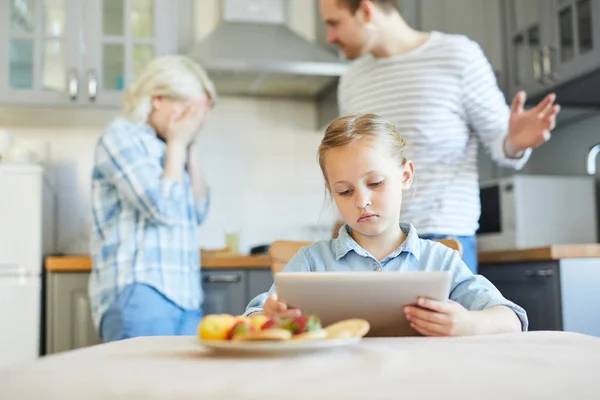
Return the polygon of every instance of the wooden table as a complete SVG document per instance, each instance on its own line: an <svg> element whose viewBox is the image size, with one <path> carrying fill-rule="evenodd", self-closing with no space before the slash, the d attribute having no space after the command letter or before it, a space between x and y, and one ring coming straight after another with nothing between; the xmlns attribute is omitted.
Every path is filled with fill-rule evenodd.
<svg viewBox="0 0 600 400"><path fill-rule="evenodd" d="M200 347L194 337L152 337L131 339L53 355L32 363L0 371L0 399L87 399L339 399L499 399L600 399L600 338L565 332L529 332L525 333L458 338L380 338L366 339L356 346L302 355L270 357L244 356L217 356Z"/></svg>

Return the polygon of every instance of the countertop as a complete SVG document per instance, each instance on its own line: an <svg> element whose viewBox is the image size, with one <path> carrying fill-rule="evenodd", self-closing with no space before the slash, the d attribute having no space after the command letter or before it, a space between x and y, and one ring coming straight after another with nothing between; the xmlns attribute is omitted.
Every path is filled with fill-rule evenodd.
<svg viewBox="0 0 600 400"><path fill-rule="evenodd" d="M534 248L518 250L507 250L484 252L479 252L478 259L480 264L503 263L530 261L540 261L557 260L569 258L600 258L600 244L575 244L571 245L556 245Z"/></svg>
<svg viewBox="0 0 600 400"><path fill-rule="evenodd" d="M201 264L203 269L243 269L270 268L270 259L268 255L245 255L223 254L217 255L202 255ZM57 272L64 272L91 271L92 267L92 261L90 256L82 255L69 255L67 256L51 256L46 258L45 263L45 267L46 271Z"/></svg>
<svg viewBox="0 0 600 400"><path fill-rule="evenodd" d="M478 258L480 264L503 263L534 261L545 261L569 258L600 258L600 244L577 244L573 245L555 245L529 249L480 252ZM270 259L267 254L259 255L244 255L216 253L202 254L201 264L203 269L221 269L270 268ZM92 267L91 257L84 255L66 255L64 256L51 256L46 258L45 269L52 272L83 271L90 271Z"/></svg>

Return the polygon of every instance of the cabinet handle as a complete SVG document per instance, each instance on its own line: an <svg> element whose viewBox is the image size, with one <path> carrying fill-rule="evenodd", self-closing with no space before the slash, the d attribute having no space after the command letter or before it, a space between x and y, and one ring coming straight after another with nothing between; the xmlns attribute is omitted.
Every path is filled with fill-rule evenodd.
<svg viewBox="0 0 600 400"><path fill-rule="evenodd" d="M542 269L538 270L527 270L525 271L525 275L529 277L543 277L552 276L553 274L553 270L551 269Z"/></svg>
<svg viewBox="0 0 600 400"><path fill-rule="evenodd" d="M549 47L548 45L549 59L550 71L549 78L552 80L558 80L559 76L555 69L555 66L558 65L558 50L556 46L552 45L550 45Z"/></svg>
<svg viewBox="0 0 600 400"><path fill-rule="evenodd" d="M76 101L78 94L78 89L79 85L77 72L76 69L70 69L68 73L68 92L70 97L72 101Z"/></svg>
<svg viewBox="0 0 600 400"><path fill-rule="evenodd" d="M95 70L92 69L88 71L88 92L89 98L92 102L96 100L98 84L97 76Z"/></svg>
<svg viewBox="0 0 600 400"><path fill-rule="evenodd" d="M543 76L542 70L541 51L537 50L533 52L533 71L534 79L539 82L542 82L542 74Z"/></svg>
<svg viewBox="0 0 600 400"><path fill-rule="evenodd" d="M550 56L550 50L549 46L544 46L541 53L542 55L542 68L544 76L545 77L550 77L550 76L552 72L551 70L552 68Z"/></svg>
<svg viewBox="0 0 600 400"><path fill-rule="evenodd" d="M241 278L242 277L238 274L222 274L218 275L208 275L204 276L204 282L209 283L235 283L240 282Z"/></svg>

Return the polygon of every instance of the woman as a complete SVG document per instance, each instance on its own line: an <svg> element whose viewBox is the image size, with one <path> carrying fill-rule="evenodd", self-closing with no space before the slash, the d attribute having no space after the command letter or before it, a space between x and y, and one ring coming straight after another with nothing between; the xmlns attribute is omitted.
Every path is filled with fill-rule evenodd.
<svg viewBox="0 0 600 400"><path fill-rule="evenodd" d="M126 91L124 98L124 117L118 118L109 125L97 143L92 183L92 210L94 223L91 244L93 266L89 287L94 322L104 342L139 336L164 335L194 335L202 314L202 300L199 247L197 237L197 226L204 220L209 204L209 194L195 142L209 111L216 99L214 86L200 66L184 56L170 55L153 60Z"/></svg>

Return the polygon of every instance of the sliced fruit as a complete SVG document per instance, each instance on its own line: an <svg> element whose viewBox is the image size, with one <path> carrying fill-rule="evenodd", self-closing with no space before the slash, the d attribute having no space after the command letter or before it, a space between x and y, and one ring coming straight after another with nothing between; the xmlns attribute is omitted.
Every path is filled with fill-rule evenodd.
<svg viewBox="0 0 600 400"><path fill-rule="evenodd" d="M328 335L326 331L322 329L318 330L310 331L308 331L292 336L292 340L315 340L324 339L328 337Z"/></svg>
<svg viewBox="0 0 600 400"><path fill-rule="evenodd" d="M322 327L319 318L314 315L301 315L303 316L294 317L287 319L285 319L279 323L281 328L286 329L290 331L294 334L298 334L306 332L320 330Z"/></svg>
<svg viewBox="0 0 600 400"><path fill-rule="evenodd" d="M244 333L237 335L232 339L235 341L282 341L291 339L292 335L290 331L278 328L273 328L265 330Z"/></svg>
<svg viewBox="0 0 600 400"><path fill-rule="evenodd" d="M198 327L198 334L201 340L226 340L229 332L236 321L235 317L227 314L209 314L202 319Z"/></svg>
<svg viewBox="0 0 600 400"><path fill-rule="evenodd" d="M250 315L249 320L249 321L257 331L262 329L263 325L268 321L269 321L269 317L263 314L256 314L254 315Z"/></svg>
<svg viewBox="0 0 600 400"><path fill-rule="evenodd" d="M370 325L369 322L363 319L349 319L347 320L339 321L324 328L328 338L337 338L362 337L366 335L370 329Z"/></svg>
<svg viewBox="0 0 600 400"><path fill-rule="evenodd" d="M255 330L254 326L249 322L244 320L237 320L233 326L232 326L227 335L227 339L230 340L234 338L238 335L243 334L250 332L254 332Z"/></svg>
<svg viewBox="0 0 600 400"><path fill-rule="evenodd" d="M279 329L279 325L277 320L273 318L271 318L266 321L266 322L262 324L261 329L261 330L278 329Z"/></svg>

